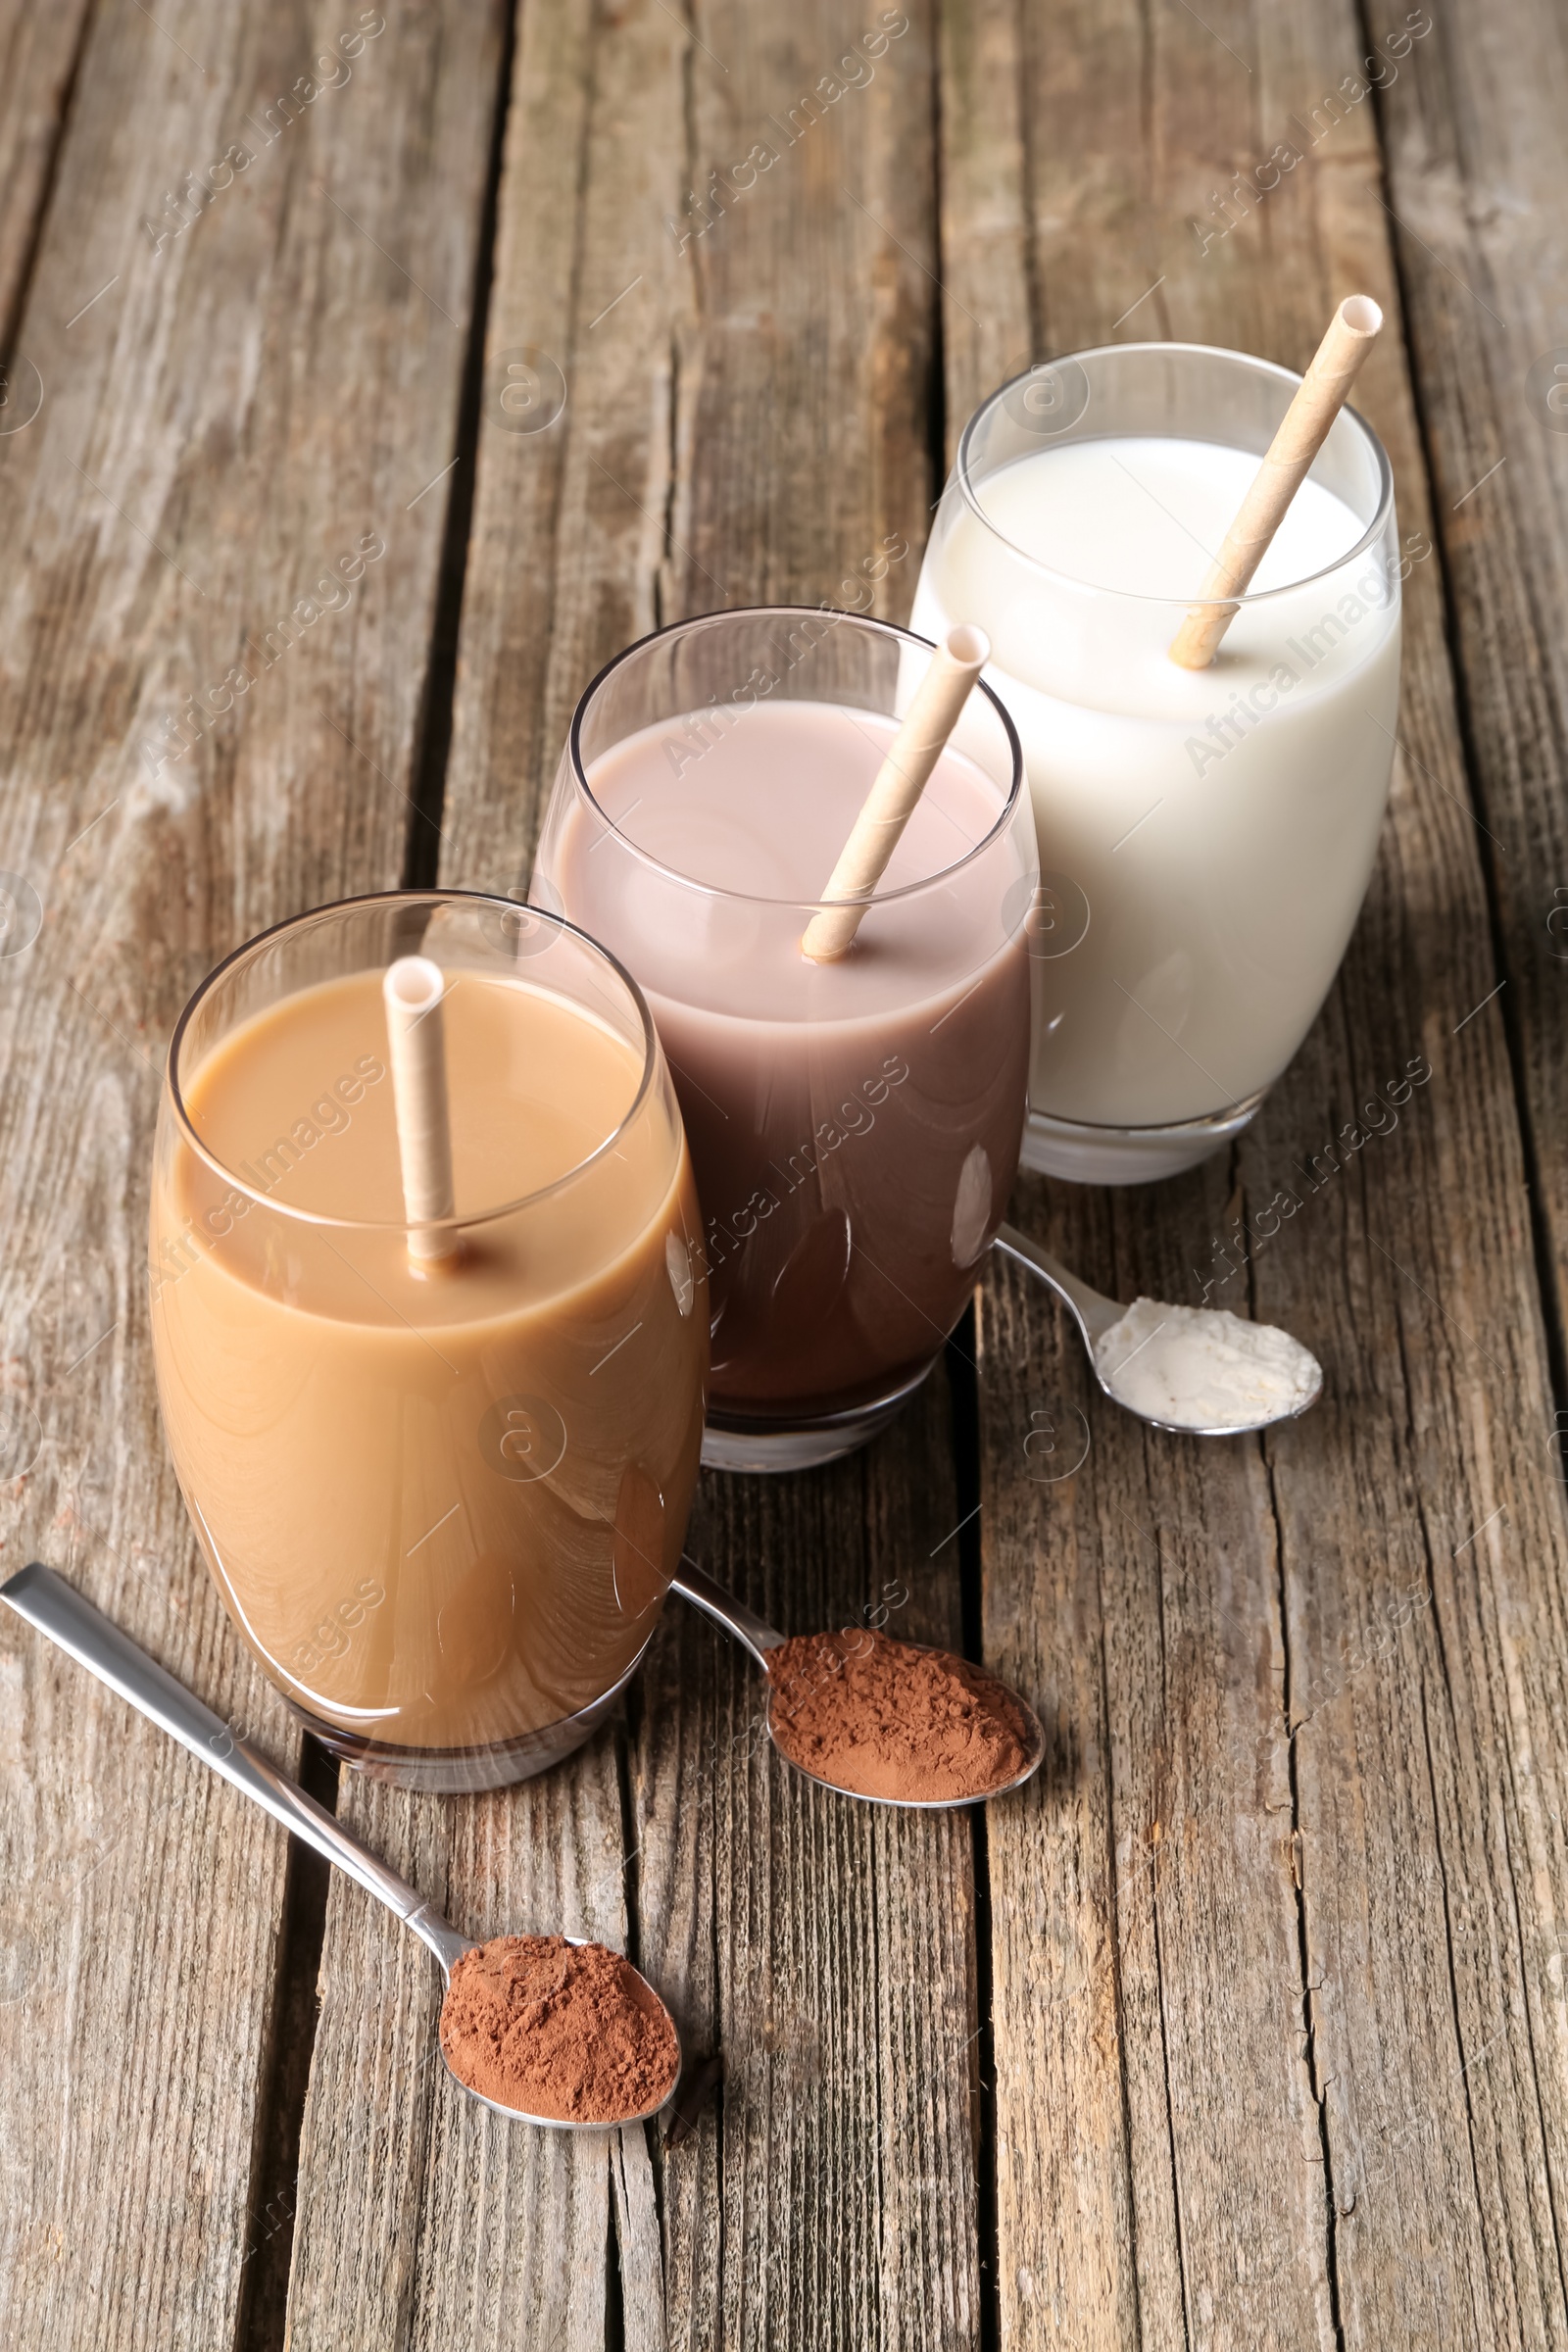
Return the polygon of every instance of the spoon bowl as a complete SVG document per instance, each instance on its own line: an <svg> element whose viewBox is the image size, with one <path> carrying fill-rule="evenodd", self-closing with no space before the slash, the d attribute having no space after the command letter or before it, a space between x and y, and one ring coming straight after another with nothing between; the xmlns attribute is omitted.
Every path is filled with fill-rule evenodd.
<svg viewBox="0 0 1568 2352"><path fill-rule="evenodd" d="M784 1645L787 1639L684 1556L669 1589L709 1617L745 1647L769 1680L767 1726L769 1738L781 1759L808 1780L858 1801L902 1810L948 1810L990 1801L1025 1785L1039 1769L1045 1750L1045 1729L1034 1709L1008 1685L1008 1695L1025 1720L1027 1759L1023 1767L1006 1782L967 1795L918 1799L872 1794L832 1780L803 1764L780 1743L774 1723L774 1708L779 1694L771 1680L770 1654ZM933 1645L908 1643L902 1646L929 1654L950 1655Z"/></svg>
<svg viewBox="0 0 1568 2352"><path fill-rule="evenodd" d="M768 1735L781 1758L806 1779L858 1802L903 1811L928 1811L949 1810L987 1803L1024 1786L1039 1770L1045 1751L1045 1731L1037 1714L1018 1693L1008 1689L1013 1701L1028 1721L1027 1763L1010 1779L969 1795L938 1798L896 1797L862 1791L826 1778L796 1759L781 1745L773 1729L772 1712L776 1694L769 1692ZM935 1645L909 1643L906 1648L935 1650Z"/></svg>
<svg viewBox="0 0 1568 2352"><path fill-rule="evenodd" d="M457 1961L478 1944L461 1933L291 1779L203 1703L52 1570L33 1562L0 1585L0 1598L202 1761L308 1843L392 1911L433 1952L448 1986ZM680 2044L673 2021L652 1986L635 1972L666 2018L677 2055L676 2078L664 2097L639 2114L587 2122L534 2114L494 2101L463 2082L440 2051L448 2072L468 2096L508 2119L554 2131L602 2132L650 2120L674 2098L680 2068ZM578 1947L593 1939L564 1937Z"/></svg>
<svg viewBox="0 0 1568 2352"><path fill-rule="evenodd" d="M598 2132L627 2128L656 2119L675 2098L680 2077L680 2046L673 2020L663 2002L638 1970L637 1978L658 2003L675 2039L678 2056L676 2075L667 2093L641 2111L605 2121L580 2122L570 2119L538 2115L505 2105L474 2088L452 2066L438 2032L438 2048L445 2071L466 2095L507 2120L526 2122L542 2131ZM421 1916L401 1915L435 1954L448 1989L457 1961L470 1950L482 1948L479 1942L462 1936L428 1906L421 1906ZM563 1935L562 1940L574 1948L586 1948L597 1939Z"/></svg>
<svg viewBox="0 0 1568 2352"><path fill-rule="evenodd" d="M995 1237L992 1247L1041 1279L1066 1305L1082 1337L1094 1376L1104 1395L1119 1407L1158 1429L1184 1436L1232 1438L1251 1434L1285 1420L1298 1418L1319 1400L1323 1382L1322 1368L1313 1361L1317 1379L1303 1400L1250 1421L1206 1426L1169 1421L1142 1409L1112 1388L1102 1372L1097 1357L1097 1344L1128 1312L1123 1304L1099 1293L1018 1229L1004 1223Z"/></svg>

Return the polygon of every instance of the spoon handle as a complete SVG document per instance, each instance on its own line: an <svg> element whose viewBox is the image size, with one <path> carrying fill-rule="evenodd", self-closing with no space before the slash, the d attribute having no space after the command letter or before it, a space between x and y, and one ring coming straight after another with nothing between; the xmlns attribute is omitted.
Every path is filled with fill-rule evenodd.
<svg viewBox="0 0 1568 2352"><path fill-rule="evenodd" d="M447 1969L468 1943L413 1887L368 1850L326 1810L48 1567L31 1562L0 1586L0 1598L207 1765L318 1850L419 1934Z"/></svg>
<svg viewBox="0 0 1568 2352"><path fill-rule="evenodd" d="M694 1564L689 1557L683 1556L678 1570L670 1582L670 1589L710 1618L750 1650L757 1663L766 1669L768 1652L782 1645L784 1637Z"/></svg>
<svg viewBox="0 0 1568 2352"><path fill-rule="evenodd" d="M1021 1231L1004 1222L999 1229L992 1245L1003 1253L1028 1268L1059 1296L1071 1310L1093 1356L1094 1343L1120 1318L1125 1310L1119 1303L1101 1295Z"/></svg>

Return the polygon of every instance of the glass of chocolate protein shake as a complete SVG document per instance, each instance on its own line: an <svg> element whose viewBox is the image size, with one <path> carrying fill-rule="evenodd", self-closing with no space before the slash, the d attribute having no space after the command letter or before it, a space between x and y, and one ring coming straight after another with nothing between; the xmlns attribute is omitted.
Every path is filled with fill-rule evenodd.
<svg viewBox="0 0 1568 2352"><path fill-rule="evenodd" d="M706 616L658 632L617 657L584 693L570 727L533 876L532 903L579 923L625 963L646 993L681 1102L702 1204L712 1319L712 1373L704 1459L719 1467L785 1469L829 1459L865 1441L925 1377L969 1296L1014 1178L1026 1106L1037 858L1015 731L983 682L970 695L842 958L815 962L801 946L845 842L934 653L926 642L879 621L823 609L772 608Z"/></svg>

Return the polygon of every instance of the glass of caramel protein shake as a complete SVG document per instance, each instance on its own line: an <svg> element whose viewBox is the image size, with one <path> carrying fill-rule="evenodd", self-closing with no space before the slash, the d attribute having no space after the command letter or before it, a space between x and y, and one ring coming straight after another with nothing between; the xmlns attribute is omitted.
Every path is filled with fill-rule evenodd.
<svg viewBox="0 0 1568 2352"><path fill-rule="evenodd" d="M161 1406L173 1461L209 1566L239 1632L313 1732L346 1760L408 1786L452 1790L499 1786L542 1770L584 1740L638 1664L680 1552L702 1442L710 1327L700 1224L678 1105L642 994L612 957L564 921L507 901L453 892L368 897L302 915L251 942L211 974L182 1015L171 1053L158 1128L150 1234L152 1319ZM383 981L410 956L435 975L451 1213L409 1223Z"/></svg>

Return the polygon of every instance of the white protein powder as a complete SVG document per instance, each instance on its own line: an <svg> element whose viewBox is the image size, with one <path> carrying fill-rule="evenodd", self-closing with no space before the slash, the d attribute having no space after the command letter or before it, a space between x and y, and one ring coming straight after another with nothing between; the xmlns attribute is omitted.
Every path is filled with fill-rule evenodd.
<svg viewBox="0 0 1568 2352"><path fill-rule="evenodd" d="M1174 1305L1140 1297L1094 1346L1095 1367L1116 1399L1136 1412L1185 1430L1244 1429L1299 1412L1314 1399L1321 1385L1321 1368L1311 1352L1280 1328L1248 1322L1227 1311Z"/></svg>

